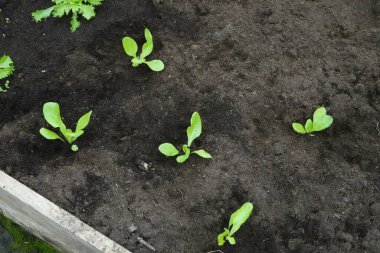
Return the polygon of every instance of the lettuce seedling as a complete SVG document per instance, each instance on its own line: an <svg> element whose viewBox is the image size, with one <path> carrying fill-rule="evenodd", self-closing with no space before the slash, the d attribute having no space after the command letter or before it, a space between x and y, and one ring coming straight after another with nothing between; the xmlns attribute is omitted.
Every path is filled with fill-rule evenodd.
<svg viewBox="0 0 380 253"><path fill-rule="evenodd" d="M164 68L164 63L160 60L155 60L147 61L145 58L151 54L153 50L153 38L151 33L148 28L145 28L144 34L145 33L146 42L143 44L142 49L140 56L137 56L138 48L138 46L135 40L130 37L124 37L122 41L123 47L127 55L132 57L131 63L132 62L132 67L137 67L143 63L147 65L152 70L158 72L163 70Z"/></svg>
<svg viewBox="0 0 380 253"><path fill-rule="evenodd" d="M202 125L201 118L198 112L194 112L192 115L190 125L187 129L187 137L188 139L187 144L182 145L183 154L177 157L176 160L179 163L184 163L189 157L191 153L194 153L203 158L209 159L213 157L209 154L209 153L202 149L201 150L191 151L190 147L194 140L200 136L202 131ZM169 157L173 156L177 156L180 153L174 145L170 143L164 143L159 146L159 151L163 154Z"/></svg>
<svg viewBox="0 0 380 253"><path fill-rule="evenodd" d="M78 145L72 145L73 142L84 133L83 129L88 125L91 117L92 111L89 112L84 115L78 120L76 128L74 133L71 129L66 128L65 124L64 124L60 115L60 108L58 104L53 102L49 102L44 104L43 109L43 114L45 119L51 126L55 128L59 128L60 132L71 146L71 151L78 151ZM54 140L58 139L64 142L64 139L54 132L45 128L40 128L40 134L44 137L49 140Z"/></svg>
<svg viewBox="0 0 380 253"><path fill-rule="evenodd" d="M38 22L51 16L56 17L61 17L65 15L72 13L71 23L71 32L75 32L80 26L80 22L78 19L78 14L81 14L86 20L90 20L92 18L96 15L95 10L95 6L101 5L103 0L51 0L55 5L46 9L34 11L32 15L35 21Z"/></svg>
<svg viewBox="0 0 380 253"><path fill-rule="evenodd" d="M236 241L234 237L232 237L234 233L235 233L240 229L241 225L245 223L252 213L253 207L252 203L248 202L244 204L238 209L238 210L233 213L230 217L228 229L224 227L224 232L218 235L217 239L218 241L218 245L222 247L227 240L231 245L235 245Z"/></svg>
<svg viewBox="0 0 380 253"><path fill-rule="evenodd" d="M14 67L12 59L8 56L7 55L3 55L0 59L0 80L8 77L13 74L14 70L15 70ZM7 91L9 88L9 80L5 80L7 81L2 85L0 87L0 92L7 92Z"/></svg>
<svg viewBox="0 0 380 253"><path fill-rule="evenodd" d="M323 107L319 107L321 108L316 109L313 115L313 120L309 119L306 121L305 126L299 123L293 123L292 126L295 131L300 134L310 134L316 131L321 131L330 127L333 122L333 117L329 115L327 115L327 110Z"/></svg>

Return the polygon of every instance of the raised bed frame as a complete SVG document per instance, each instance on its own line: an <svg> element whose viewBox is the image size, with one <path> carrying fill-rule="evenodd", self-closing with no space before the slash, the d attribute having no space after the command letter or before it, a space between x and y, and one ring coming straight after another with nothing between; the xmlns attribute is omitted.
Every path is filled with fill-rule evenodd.
<svg viewBox="0 0 380 253"><path fill-rule="evenodd" d="M131 253L131 252L97 231L80 220L32 190L6 174L0 170L0 211L6 216L21 226L29 232L53 245L58 249L66 253Z"/></svg>

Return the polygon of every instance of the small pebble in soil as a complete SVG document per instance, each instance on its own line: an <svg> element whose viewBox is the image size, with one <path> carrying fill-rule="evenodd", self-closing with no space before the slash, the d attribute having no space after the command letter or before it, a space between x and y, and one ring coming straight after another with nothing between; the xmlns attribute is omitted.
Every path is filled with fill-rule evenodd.
<svg viewBox="0 0 380 253"><path fill-rule="evenodd" d="M137 229L137 228L133 223L127 227L127 230L131 233L135 232Z"/></svg>
<svg viewBox="0 0 380 253"><path fill-rule="evenodd" d="M137 164L139 168L140 169L144 171L148 171L150 166L148 166L150 165L142 160L137 160Z"/></svg>

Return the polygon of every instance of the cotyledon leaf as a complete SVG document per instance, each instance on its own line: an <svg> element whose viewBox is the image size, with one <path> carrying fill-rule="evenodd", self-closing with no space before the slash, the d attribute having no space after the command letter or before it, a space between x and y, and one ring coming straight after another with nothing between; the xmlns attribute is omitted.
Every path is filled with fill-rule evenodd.
<svg viewBox="0 0 380 253"><path fill-rule="evenodd" d="M314 112L313 117L313 131L321 131L329 127L333 122L333 118L329 115L327 115L327 112L325 108L324 107L320 107Z"/></svg>
<svg viewBox="0 0 380 253"><path fill-rule="evenodd" d="M203 158L209 159L213 157L209 154L209 153L202 149L200 150L198 150L191 152L196 154Z"/></svg>
<svg viewBox="0 0 380 253"><path fill-rule="evenodd" d="M136 55L138 50L138 46L135 40L129 37L124 37L122 41L123 47L127 55L131 56L136 58Z"/></svg>
<svg viewBox="0 0 380 253"><path fill-rule="evenodd" d="M167 156L174 156L178 155L179 151L170 143L164 143L159 146L159 151L163 154Z"/></svg>
<svg viewBox="0 0 380 253"><path fill-rule="evenodd" d="M165 67L164 63L160 60L152 60L150 61L144 61L144 63L148 65L150 69L156 72L158 72L162 71Z"/></svg>
<svg viewBox="0 0 380 253"><path fill-rule="evenodd" d="M303 125L299 123L293 123L292 126L294 130L295 131L300 134L304 134L306 133L305 129Z"/></svg>

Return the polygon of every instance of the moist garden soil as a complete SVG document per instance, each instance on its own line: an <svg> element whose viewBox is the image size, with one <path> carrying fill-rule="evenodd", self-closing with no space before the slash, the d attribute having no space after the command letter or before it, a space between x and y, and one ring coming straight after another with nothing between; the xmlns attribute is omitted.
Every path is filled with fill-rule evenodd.
<svg viewBox="0 0 380 253"><path fill-rule="evenodd" d="M151 251L137 241L139 235L161 253L202 253L218 249L216 237L228 223L229 215L246 201L251 201L255 208L252 216L236 235L237 245L219 248L225 253L318 252L380 252L380 2L365 0L147 0L105 1L92 21L84 21L76 33L69 32L69 18L51 19L37 24L31 20L31 11L52 5L49 0L0 0L1 53L13 57L16 69L9 91L0 95L0 168L133 252L142 253ZM68 145L43 139L38 132L40 127L47 127L42 115L42 105L49 101L59 102L66 125L73 127L81 115L93 109L92 121L78 141L79 151L74 154ZM198 111L203 119L204 132L194 145L210 152L214 159L208 160L193 156L184 164L178 165L174 158L166 158L158 152L159 143L168 142L180 145L186 142L186 129L193 111ZM125 36L131 36L143 43L143 27L149 27L155 40L155 50L150 59L160 58L167 64L164 72L154 73L144 66L133 69L120 41ZM334 118L332 127L313 136L295 134L291 127L293 121L305 122L317 107L323 105ZM131 233L132 223L138 229Z"/></svg>

